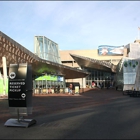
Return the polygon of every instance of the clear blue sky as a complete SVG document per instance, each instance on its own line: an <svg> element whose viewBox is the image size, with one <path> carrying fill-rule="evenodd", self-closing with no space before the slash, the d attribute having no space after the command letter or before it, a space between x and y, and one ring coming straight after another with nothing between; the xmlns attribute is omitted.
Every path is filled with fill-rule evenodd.
<svg viewBox="0 0 140 140"><path fill-rule="evenodd" d="M74 50L97 49L101 45L108 45L117 46L126 45L129 43L134 42L135 39L138 38L138 27L140 27L140 1L0 1L0 31L1 31L34 53L34 36L38 35L45 36L58 44L60 50Z"/></svg>

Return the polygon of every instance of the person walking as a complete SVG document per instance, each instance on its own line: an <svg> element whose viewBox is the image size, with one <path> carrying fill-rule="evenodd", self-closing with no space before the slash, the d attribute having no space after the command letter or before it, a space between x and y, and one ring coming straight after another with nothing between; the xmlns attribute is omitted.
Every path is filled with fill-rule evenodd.
<svg viewBox="0 0 140 140"><path fill-rule="evenodd" d="M109 89L110 85L109 81L108 83L107 81L107 89Z"/></svg>
<svg viewBox="0 0 140 140"><path fill-rule="evenodd" d="M101 89L104 87L104 83L102 81L101 85Z"/></svg>
<svg viewBox="0 0 140 140"><path fill-rule="evenodd" d="M74 85L70 84L68 89L68 93L71 94L72 94L72 88L73 86Z"/></svg>

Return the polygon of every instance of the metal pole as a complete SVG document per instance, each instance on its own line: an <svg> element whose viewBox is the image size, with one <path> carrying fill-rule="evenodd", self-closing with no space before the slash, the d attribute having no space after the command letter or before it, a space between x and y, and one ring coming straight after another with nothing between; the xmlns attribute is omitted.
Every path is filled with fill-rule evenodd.
<svg viewBox="0 0 140 140"><path fill-rule="evenodd" d="M17 110L18 119L18 123L20 121L19 118L19 107Z"/></svg>

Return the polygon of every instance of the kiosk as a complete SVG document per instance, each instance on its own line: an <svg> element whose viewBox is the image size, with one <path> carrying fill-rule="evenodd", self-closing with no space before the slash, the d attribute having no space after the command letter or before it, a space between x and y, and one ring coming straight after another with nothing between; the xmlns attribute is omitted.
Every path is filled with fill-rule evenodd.
<svg viewBox="0 0 140 140"><path fill-rule="evenodd" d="M4 125L7 126L25 127L28 127L34 124L36 124L36 120L32 119L24 119L24 116L28 116L28 114L32 114L32 95L33 89L32 72L32 67L26 63L21 63L23 64L10 64L9 70L9 74L8 97L9 109L11 113L16 114L17 114L17 119L10 119L6 121Z"/></svg>

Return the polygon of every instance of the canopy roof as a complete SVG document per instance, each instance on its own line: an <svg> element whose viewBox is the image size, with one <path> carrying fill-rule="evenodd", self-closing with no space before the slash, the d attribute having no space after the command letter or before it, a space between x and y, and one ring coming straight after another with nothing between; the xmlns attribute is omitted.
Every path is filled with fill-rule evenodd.
<svg viewBox="0 0 140 140"><path fill-rule="evenodd" d="M32 69L33 75L41 75L44 73L59 75L63 75L66 79L83 78L90 74L89 73L82 70L77 69L53 62L42 59L37 56L15 41L0 31L0 55L2 59L3 56L6 57L7 68L8 67L10 66L10 64L27 63L31 64L32 65ZM2 70L2 60L1 58L0 61L0 67Z"/></svg>
<svg viewBox="0 0 140 140"><path fill-rule="evenodd" d="M94 69L107 71L112 72L116 72L116 66L110 62L108 62L101 60L94 59L87 57L77 55L73 54L70 54L73 59L77 62L79 66L87 68L93 68Z"/></svg>

